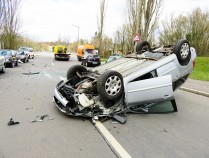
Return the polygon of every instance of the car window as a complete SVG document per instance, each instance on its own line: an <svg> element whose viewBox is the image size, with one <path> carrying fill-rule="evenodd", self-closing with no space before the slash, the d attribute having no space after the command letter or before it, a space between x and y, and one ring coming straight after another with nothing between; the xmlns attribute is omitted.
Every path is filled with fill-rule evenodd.
<svg viewBox="0 0 209 158"><path fill-rule="evenodd" d="M1 55L4 56L11 56L12 54L12 52L10 51L4 50L0 52Z"/></svg>
<svg viewBox="0 0 209 158"><path fill-rule="evenodd" d="M89 53L93 53L93 49L86 49L85 51Z"/></svg>
<svg viewBox="0 0 209 158"><path fill-rule="evenodd" d="M84 55L84 59L86 59L91 55L87 53Z"/></svg>

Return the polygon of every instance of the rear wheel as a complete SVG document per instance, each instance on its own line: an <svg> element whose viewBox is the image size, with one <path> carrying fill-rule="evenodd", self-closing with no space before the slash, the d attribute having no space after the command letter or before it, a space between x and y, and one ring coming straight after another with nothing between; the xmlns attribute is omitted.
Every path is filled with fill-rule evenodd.
<svg viewBox="0 0 209 158"><path fill-rule="evenodd" d="M141 54L147 51L150 51L151 53L152 50L150 46L149 42L145 41L140 41L139 43L138 41L136 48L136 52L137 54Z"/></svg>
<svg viewBox="0 0 209 158"><path fill-rule="evenodd" d="M67 78L68 80L77 75L77 73L81 74L83 72L87 72L87 70L84 66L80 65L74 65L70 67L67 72Z"/></svg>
<svg viewBox="0 0 209 158"><path fill-rule="evenodd" d="M179 40L175 46L173 51L174 55L175 53L180 64L181 65L183 66L188 64L191 58L190 44L189 44L188 40L182 39L184 40Z"/></svg>
<svg viewBox="0 0 209 158"><path fill-rule="evenodd" d="M114 100L118 98L122 95L124 91L123 82L123 78L121 74L119 72L111 70L109 70L105 72L98 78L97 85L97 91L104 100Z"/></svg>

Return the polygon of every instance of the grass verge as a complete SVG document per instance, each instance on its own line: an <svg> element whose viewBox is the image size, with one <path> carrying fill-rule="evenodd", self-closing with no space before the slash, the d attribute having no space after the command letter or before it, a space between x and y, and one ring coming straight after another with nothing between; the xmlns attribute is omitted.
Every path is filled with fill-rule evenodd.
<svg viewBox="0 0 209 158"><path fill-rule="evenodd" d="M209 57L197 57L195 61L195 67L193 71L190 76L191 80L192 79L198 80L209 81Z"/></svg>

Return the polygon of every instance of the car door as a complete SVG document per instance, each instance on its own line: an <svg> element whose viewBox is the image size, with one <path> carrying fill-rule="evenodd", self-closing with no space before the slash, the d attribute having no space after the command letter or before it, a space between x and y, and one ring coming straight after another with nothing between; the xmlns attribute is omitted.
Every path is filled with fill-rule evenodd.
<svg viewBox="0 0 209 158"><path fill-rule="evenodd" d="M126 96L126 103L129 105L136 105L146 103L158 102L162 101L171 100L174 98L173 95L172 82L170 74L165 76L157 77L143 80L139 80L131 82L130 81L127 85Z"/></svg>

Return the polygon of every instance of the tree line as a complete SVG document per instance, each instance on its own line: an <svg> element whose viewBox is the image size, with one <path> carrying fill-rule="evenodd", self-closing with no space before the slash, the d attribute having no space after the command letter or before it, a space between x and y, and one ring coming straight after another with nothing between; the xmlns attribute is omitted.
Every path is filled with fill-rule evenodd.
<svg viewBox="0 0 209 158"><path fill-rule="evenodd" d="M194 9L192 12L185 15L179 15L178 17L170 16L169 19L163 20L160 24L159 20L163 9L162 7L164 1L160 0L126 0L126 6L124 20L125 21L115 32L113 37L109 37L104 34L106 17L106 12L108 12L108 0L100 0L100 4L97 19L98 30L95 30L95 33L91 40L81 39L77 42L70 43L60 39L52 44L60 44L69 45L70 51L76 51L77 44L92 43L97 48L99 49L101 56L105 57L111 55L112 52L119 50L125 54L131 51L134 52L135 44L133 40L135 34L139 34L142 40L146 40L153 46L160 44L161 45L174 45L179 39L188 39L192 47L195 48L199 56L209 56L209 11L204 11L199 8ZM23 36L19 31L21 26L19 14L20 8L21 0L0 0L0 48L5 48L16 49L21 46L24 45L35 47L35 50L47 50L50 43L39 42L35 42L30 39Z"/></svg>

